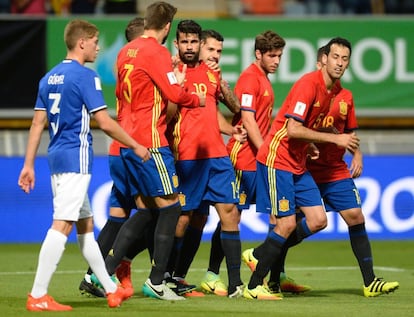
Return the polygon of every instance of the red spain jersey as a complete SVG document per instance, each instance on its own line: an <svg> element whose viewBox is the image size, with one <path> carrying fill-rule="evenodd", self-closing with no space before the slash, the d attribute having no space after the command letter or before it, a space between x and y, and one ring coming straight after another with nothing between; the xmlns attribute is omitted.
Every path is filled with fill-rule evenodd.
<svg viewBox="0 0 414 317"><path fill-rule="evenodd" d="M266 75L254 64L252 64L243 71L238 80L235 87L235 93L241 103L241 111L249 111L254 112L255 117L258 127L263 138L268 133L270 126L272 111L274 103L274 92L270 81ZM243 143L236 141L234 137L231 137L227 145L227 150L233 165L235 169L249 171L256 171L256 155L258 149L253 145L249 139ZM232 126L242 125L241 112L233 116Z"/></svg>
<svg viewBox="0 0 414 317"><path fill-rule="evenodd" d="M257 154L257 160L263 164L273 168L288 171L297 174L303 174L306 170L306 163L308 142L297 139L293 139L289 140L287 136L287 126L288 118L293 118L298 121L302 122L305 127L312 129L318 129L329 110L330 102L339 88L335 85L330 93L327 90L320 70L308 73L301 77L292 87L276 116L273 122L270 130Z"/></svg>
<svg viewBox="0 0 414 317"><path fill-rule="evenodd" d="M118 73L116 94L120 104L123 108L129 105L130 109L128 114L122 122L124 129L139 143L148 148L155 148L168 146L168 142L165 136L166 126L166 113L168 100L174 103L189 107L199 107L199 98L186 92L178 84L172 68L171 56L168 50L157 42L155 38L142 36L128 43L120 50L117 60L117 67Z"/></svg>
<svg viewBox="0 0 414 317"><path fill-rule="evenodd" d="M318 159L314 161L308 161L307 164L308 169L317 183L324 183L331 182L352 177L346 163L343 159L346 149L339 147L335 144L331 143L318 143L316 145L320 151L320 155ZM341 90L335 98L323 122L322 128L326 131L330 131L333 133L348 133L358 128L352 93L348 90L343 88Z"/></svg>
<svg viewBox="0 0 414 317"><path fill-rule="evenodd" d="M220 81L218 73L212 71L205 63L201 63L196 68L187 68L184 88L190 93L197 92L204 92L206 95L206 102L205 107L191 108L183 107L178 103L178 110L176 114L169 124L168 133L171 148L175 156L176 160L192 160L223 157L228 156L223 139L220 132L217 116L218 106L218 98L220 94Z"/></svg>

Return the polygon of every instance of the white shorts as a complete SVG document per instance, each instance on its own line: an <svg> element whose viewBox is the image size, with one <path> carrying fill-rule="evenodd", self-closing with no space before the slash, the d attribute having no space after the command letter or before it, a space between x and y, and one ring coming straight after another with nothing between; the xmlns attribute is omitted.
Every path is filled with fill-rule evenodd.
<svg viewBox="0 0 414 317"><path fill-rule="evenodd" d="M53 197L53 205L54 209L53 218L55 220L78 221L80 219L92 217L92 212L89 201L88 190L91 178L91 174L67 173L63 173L59 174L55 174L51 176L51 180Z"/></svg>

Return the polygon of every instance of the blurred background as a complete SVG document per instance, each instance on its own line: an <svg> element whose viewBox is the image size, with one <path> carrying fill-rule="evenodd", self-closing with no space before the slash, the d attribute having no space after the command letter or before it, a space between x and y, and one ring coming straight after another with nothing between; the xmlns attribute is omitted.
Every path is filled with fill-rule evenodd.
<svg viewBox="0 0 414 317"><path fill-rule="evenodd" d="M350 66L342 80L342 85L353 92L360 130L361 146L364 155L364 175L356 181L362 196L368 232L373 239L414 239L414 84L414 0L212 0L168 1L178 8L172 31L166 46L174 53L173 44L176 23L182 19L194 19L204 28L213 28L224 35L224 49L220 64L224 77L233 88L239 75L253 60L254 37L268 28L280 34L287 42L279 69L275 75L270 76L276 96L274 111L278 109L292 84L303 74L314 69L317 49L333 37L340 36L349 39L353 46ZM146 7L154 1L143 0L0 0L0 165L2 176L0 180L0 213L5 229L0 232L0 242L40 242L49 225L52 211L49 173L45 157L49 136L45 129L37 163L36 189L28 196L19 191L17 180L22 164L39 81L45 72L65 57L66 51L63 41L63 29L69 19L84 18L96 24L100 30L100 53L96 62L87 66L96 70L101 78L105 97L111 114L115 117L115 81L114 66L118 50L125 44L124 28L135 15L143 16ZM91 199L96 216L96 231L100 229L106 219L111 181L108 173L107 152L110 141L92 122L96 160L90 192ZM267 229L266 220L252 210L242 218L243 239L260 240ZM330 215L330 226L314 239L347 239L346 226L334 215ZM216 215L212 212L206 231L206 239L215 226ZM231 115L223 108L229 120Z"/></svg>

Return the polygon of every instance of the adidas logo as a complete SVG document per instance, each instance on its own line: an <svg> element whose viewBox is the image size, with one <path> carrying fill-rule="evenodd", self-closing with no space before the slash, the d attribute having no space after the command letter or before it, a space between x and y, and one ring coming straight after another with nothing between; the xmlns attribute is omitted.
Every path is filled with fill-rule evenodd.
<svg viewBox="0 0 414 317"><path fill-rule="evenodd" d="M42 303L37 303L31 306L34 306L38 308L45 309L49 308L48 307L48 303L46 302L40 302Z"/></svg>

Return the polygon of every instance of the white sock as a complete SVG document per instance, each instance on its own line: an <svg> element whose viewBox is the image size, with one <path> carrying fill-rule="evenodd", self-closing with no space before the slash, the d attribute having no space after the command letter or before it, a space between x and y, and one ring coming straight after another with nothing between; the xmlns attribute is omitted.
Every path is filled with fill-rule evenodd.
<svg viewBox="0 0 414 317"><path fill-rule="evenodd" d="M78 242L83 256L88 263L94 273L104 288L106 293L113 293L117 291L117 286L111 279L106 270L105 263L98 245L94 237L94 232L89 233L77 235Z"/></svg>
<svg viewBox="0 0 414 317"><path fill-rule="evenodd" d="M38 259L38 265L34 282L33 287L31 293L32 297L39 298L47 294L49 284L53 275L62 256L65 249L67 238L64 234L58 231L53 229L49 229L45 238L42 244Z"/></svg>

